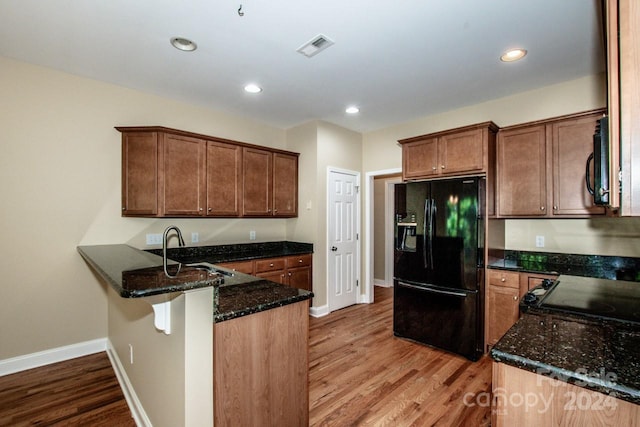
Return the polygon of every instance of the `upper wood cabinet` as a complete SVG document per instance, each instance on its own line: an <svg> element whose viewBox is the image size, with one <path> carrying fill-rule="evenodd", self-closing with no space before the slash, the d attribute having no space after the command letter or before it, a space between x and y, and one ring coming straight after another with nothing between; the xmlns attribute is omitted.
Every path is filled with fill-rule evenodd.
<svg viewBox="0 0 640 427"><path fill-rule="evenodd" d="M425 179L443 176L455 176L490 172L492 168L491 162L494 158L492 153L495 149L495 135L498 129L494 123L488 122L441 132L405 139L398 141L402 145L403 167L403 180Z"/></svg>
<svg viewBox="0 0 640 427"><path fill-rule="evenodd" d="M161 127L116 127L122 134L122 212L124 216L168 217L239 217L243 216L260 217L297 217L297 204L298 154Z"/></svg>
<svg viewBox="0 0 640 427"><path fill-rule="evenodd" d="M245 148L243 152L243 216L261 216L292 217L297 216L298 194L298 156L284 153L274 153L269 151L251 148Z"/></svg>
<svg viewBox="0 0 640 427"><path fill-rule="evenodd" d="M123 215L145 216L154 216L158 214L158 171L159 141L157 132L131 132L122 135L122 209Z"/></svg>
<svg viewBox="0 0 640 427"><path fill-rule="evenodd" d="M605 0L606 16L608 98L611 168L609 177L610 189L610 203L612 207L619 208L618 213L624 216L640 216L640 180L638 176L640 169L640 121L636 118L640 116L640 36L640 4L635 0Z"/></svg>
<svg viewBox="0 0 640 427"><path fill-rule="evenodd" d="M497 141L497 217L582 217L605 214L604 208L594 205L585 185L587 159L593 150L593 137L597 120L602 117L604 110L596 110L527 124L508 127L500 130Z"/></svg>
<svg viewBox="0 0 640 427"><path fill-rule="evenodd" d="M298 158L297 156L280 153L273 153L273 212L274 216L283 217L293 217L298 215Z"/></svg>
<svg viewBox="0 0 640 427"><path fill-rule="evenodd" d="M207 141L207 216L219 216L232 217L241 215L242 191L242 147L234 144L212 141Z"/></svg>
<svg viewBox="0 0 640 427"><path fill-rule="evenodd" d="M206 197L206 141L199 139L178 135L163 133L163 144L160 180L162 211L165 216L203 216Z"/></svg>

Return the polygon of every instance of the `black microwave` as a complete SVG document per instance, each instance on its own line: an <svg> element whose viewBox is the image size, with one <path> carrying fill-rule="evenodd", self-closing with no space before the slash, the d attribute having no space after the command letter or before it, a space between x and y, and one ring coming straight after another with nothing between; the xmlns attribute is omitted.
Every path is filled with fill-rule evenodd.
<svg viewBox="0 0 640 427"><path fill-rule="evenodd" d="M609 138L608 115L597 121L596 129L593 138L593 152L589 155L586 165L586 183L587 189L594 199L594 204L608 206L610 202L609 197L609 168L610 164L609 153ZM590 163L593 162L593 183L591 183L590 176Z"/></svg>

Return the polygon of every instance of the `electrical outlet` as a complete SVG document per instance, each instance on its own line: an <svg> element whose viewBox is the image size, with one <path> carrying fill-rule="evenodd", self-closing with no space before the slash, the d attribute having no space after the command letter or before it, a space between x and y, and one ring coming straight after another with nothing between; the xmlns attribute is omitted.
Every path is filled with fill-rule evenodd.
<svg viewBox="0 0 640 427"><path fill-rule="evenodd" d="M541 248L545 246L545 240L544 236L536 236L536 247L540 247Z"/></svg>
<svg viewBox="0 0 640 427"><path fill-rule="evenodd" d="M146 244L149 245L158 245L162 244L162 234L146 234Z"/></svg>
<svg viewBox="0 0 640 427"><path fill-rule="evenodd" d="M252 240L256 240L256 234L255 230L251 230L249 233L249 239Z"/></svg>
<svg viewBox="0 0 640 427"><path fill-rule="evenodd" d="M191 242L194 243L198 243L199 241L199 233L197 232L192 232L191 235Z"/></svg>
<svg viewBox="0 0 640 427"><path fill-rule="evenodd" d="M129 344L130 356L130 364L133 364L134 363L133 354L133 348L132 344Z"/></svg>

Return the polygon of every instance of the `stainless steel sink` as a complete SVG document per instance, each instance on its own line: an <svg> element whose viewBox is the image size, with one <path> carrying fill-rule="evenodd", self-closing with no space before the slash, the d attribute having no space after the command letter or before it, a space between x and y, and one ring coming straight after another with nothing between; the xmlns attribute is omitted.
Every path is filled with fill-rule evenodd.
<svg viewBox="0 0 640 427"><path fill-rule="evenodd" d="M201 270L207 271L211 274L217 274L230 277L234 274L231 272L216 268L214 264L209 263L205 262L199 262L197 263L193 263L185 264L185 266Z"/></svg>

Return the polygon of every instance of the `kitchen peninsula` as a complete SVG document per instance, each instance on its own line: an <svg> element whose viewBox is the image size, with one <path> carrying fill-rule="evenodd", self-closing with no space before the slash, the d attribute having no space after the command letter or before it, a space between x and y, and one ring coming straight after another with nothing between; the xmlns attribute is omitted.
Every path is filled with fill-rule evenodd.
<svg viewBox="0 0 640 427"><path fill-rule="evenodd" d="M109 285L109 355L127 395L134 417L145 420L146 413L165 414L177 425L209 425L215 415L215 425L232 425L244 416L265 416L265 425L283 420L282 425L304 425L308 419L308 301L313 295L309 290L299 289L221 267L207 268L205 263L222 260L216 253L224 255L224 261L252 260L256 257L293 256L312 253L312 245L289 242L276 242L250 245L227 245L223 247L179 248L183 256L196 257L176 271L180 260L172 259L168 266L175 279L164 275L162 256L125 245L79 246L78 251L99 276ZM180 258L181 253L171 250L169 257ZM256 360L263 364L255 370ZM151 316L155 327L150 325Z"/></svg>

